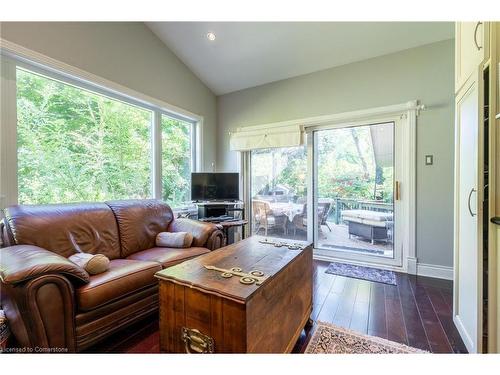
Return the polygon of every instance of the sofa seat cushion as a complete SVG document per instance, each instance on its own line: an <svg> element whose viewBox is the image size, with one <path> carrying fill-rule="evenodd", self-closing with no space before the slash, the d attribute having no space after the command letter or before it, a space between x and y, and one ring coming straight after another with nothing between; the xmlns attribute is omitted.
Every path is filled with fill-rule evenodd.
<svg viewBox="0 0 500 375"><path fill-rule="evenodd" d="M130 259L150 262L151 261L157 262L161 264L163 268L169 267L200 255L211 252L209 249L202 247L180 248L154 247L131 255L126 259Z"/></svg>
<svg viewBox="0 0 500 375"><path fill-rule="evenodd" d="M79 311L88 311L121 298L129 294L149 286L154 285L157 281L154 276L156 272L161 270L161 266L155 262L151 262L123 259L110 260L109 268L106 272L96 275L90 276L90 280L88 284L76 289L76 296Z"/></svg>

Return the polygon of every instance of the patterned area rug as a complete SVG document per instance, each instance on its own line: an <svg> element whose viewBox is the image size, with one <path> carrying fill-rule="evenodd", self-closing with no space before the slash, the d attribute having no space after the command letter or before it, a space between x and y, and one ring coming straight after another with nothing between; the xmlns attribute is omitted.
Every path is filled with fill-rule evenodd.
<svg viewBox="0 0 500 375"><path fill-rule="evenodd" d="M328 268L325 272L331 274L377 282L383 283L391 285L397 285L395 273L391 271L368 267L332 262Z"/></svg>
<svg viewBox="0 0 500 375"><path fill-rule="evenodd" d="M306 354L385 354L430 353L425 351L391 341L376 337L362 334L332 324L321 322L317 322L317 326L309 343L305 351Z"/></svg>

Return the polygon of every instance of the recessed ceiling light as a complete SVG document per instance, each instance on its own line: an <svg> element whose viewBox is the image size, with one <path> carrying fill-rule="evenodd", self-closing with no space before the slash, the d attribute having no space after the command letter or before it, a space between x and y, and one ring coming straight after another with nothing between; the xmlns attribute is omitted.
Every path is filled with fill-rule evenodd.
<svg viewBox="0 0 500 375"><path fill-rule="evenodd" d="M211 32L208 32L207 35L206 34L208 40L213 41L217 38L216 37L215 33Z"/></svg>

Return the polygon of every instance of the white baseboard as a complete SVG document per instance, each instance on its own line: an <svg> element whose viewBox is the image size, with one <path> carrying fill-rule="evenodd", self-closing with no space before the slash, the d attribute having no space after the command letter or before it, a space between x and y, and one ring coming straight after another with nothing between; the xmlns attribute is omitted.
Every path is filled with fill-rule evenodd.
<svg viewBox="0 0 500 375"><path fill-rule="evenodd" d="M407 257L407 273L409 274L416 275L417 273L417 258L413 257Z"/></svg>
<svg viewBox="0 0 500 375"><path fill-rule="evenodd" d="M417 271L417 275L438 278L442 279L453 280L453 267L437 265L426 264L422 263L416 263Z"/></svg>
<svg viewBox="0 0 500 375"><path fill-rule="evenodd" d="M362 266L372 267L410 274L449 280L453 280L453 267L420 263L416 262L416 258L408 258L408 270L401 267L388 265L374 264L365 262L361 262L353 260L349 260L341 258L337 258L330 255L326 255L315 250L313 258L321 261L345 263Z"/></svg>

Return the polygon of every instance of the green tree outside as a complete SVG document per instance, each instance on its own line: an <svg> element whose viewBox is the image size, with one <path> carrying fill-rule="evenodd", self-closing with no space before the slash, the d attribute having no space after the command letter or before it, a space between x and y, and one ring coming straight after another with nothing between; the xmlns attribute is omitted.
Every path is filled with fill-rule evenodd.
<svg viewBox="0 0 500 375"><path fill-rule="evenodd" d="M59 203L85 201L101 201L110 199L151 198L152 173L151 132L152 112L141 108L24 70L17 69L18 165L19 202L25 204ZM188 198L190 173L190 125L163 115L162 122L162 138L163 198L173 206Z"/></svg>

